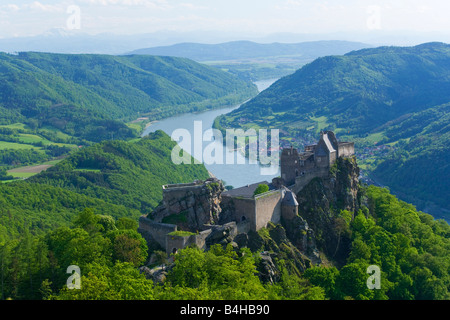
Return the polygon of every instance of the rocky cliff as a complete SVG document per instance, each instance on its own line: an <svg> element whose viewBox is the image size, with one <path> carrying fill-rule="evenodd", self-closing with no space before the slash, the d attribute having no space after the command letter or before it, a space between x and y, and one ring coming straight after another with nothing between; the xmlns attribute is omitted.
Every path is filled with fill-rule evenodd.
<svg viewBox="0 0 450 320"><path fill-rule="evenodd" d="M177 185L172 187L168 186L163 190L163 200L161 204L150 216L153 221L178 225L178 230L182 230L195 232L204 229L204 225L211 225L215 224L219 221L221 210L220 204L221 200L221 194L224 190L224 186L220 180L212 178L203 182L184 185Z"/></svg>
<svg viewBox="0 0 450 320"><path fill-rule="evenodd" d="M305 221L311 230L310 234L318 250L322 251L327 257L339 264L344 263L348 255L350 243L349 224L360 206L359 177L359 170L355 157L351 158L339 158L331 169L329 177L325 178L315 178L297 194L297 200L299 204L299 221L296 223L300 225L299 231L301 228L301 219ZM300 241L299 232L292 225L288 229L288 233L292 241L296 242Z"/></svg>

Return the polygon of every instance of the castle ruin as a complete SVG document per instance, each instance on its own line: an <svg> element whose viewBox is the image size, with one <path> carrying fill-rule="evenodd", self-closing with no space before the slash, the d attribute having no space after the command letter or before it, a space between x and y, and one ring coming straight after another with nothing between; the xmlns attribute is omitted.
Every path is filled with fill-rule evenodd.
<svg viewBox="0 0 450 320"><path fill-rule="evenodd" d="M213 242L212 238L220 242L221 237L231 239L238 234L253 231L257 231L267 226L269 222L276 224L294 219L298 214L298 204L296 196L313 178L325 178L329 176L330 169L339 157L345 158L354 156L354 142L339 142L332 131L321 132L320 141L315 145L305 147L304 153L292 148L283 149L281 155L281 177L273 179L270 183L265 181L226 191L221 181L215 178L211 178L205 181L197 181L187 184L163 185L163 202L151 214L141 217L139 221L139 232L149 241L156 241L168 253L172 253L193 243L201 248L207 248L208 244ZM269 186L269 191L262 194L255 195L255 190L261 183ZM177 233L178 229L193 232L188 234Z"/></svg>

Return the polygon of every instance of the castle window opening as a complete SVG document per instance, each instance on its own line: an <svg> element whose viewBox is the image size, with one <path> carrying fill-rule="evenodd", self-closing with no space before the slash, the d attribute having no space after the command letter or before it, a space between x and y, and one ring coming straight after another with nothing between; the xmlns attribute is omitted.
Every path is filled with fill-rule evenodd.
<svg viewBox="0 0 450 320"><path fill-rule="evenodd" d="M177 253L177 248L173 248L172 253L175 254Z"/></svg>
<svg viewBox="0 0 450 320"><path fill-rule="evenodd" d="M242 222L246 221L246 217L244 216L242 216L241 221Z"/></svg>

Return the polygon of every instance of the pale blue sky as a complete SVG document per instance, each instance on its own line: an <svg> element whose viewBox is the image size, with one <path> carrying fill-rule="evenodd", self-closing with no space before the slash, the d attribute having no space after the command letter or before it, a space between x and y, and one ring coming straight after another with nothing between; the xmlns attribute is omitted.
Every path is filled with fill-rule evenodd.
<svg viewBox="0 0 450 320"><path fill-rule="evenodd" d="M72 4L80 8L80 31L91 34L107 32L132 34L141 33L149 33L162 30L183 31L218 31L238 34L258 34L263 35L281 32L306 33L359 32L375 29L391 32L397 31L436 32L450 33L450 25L450 0L352 0L346 1L330 0L326 1L316 0L143 0L51 0L27 1L0 0L0 38L35 35L40 34L55 28L67 28L67 23L71 15L66 11Z"/></svg>

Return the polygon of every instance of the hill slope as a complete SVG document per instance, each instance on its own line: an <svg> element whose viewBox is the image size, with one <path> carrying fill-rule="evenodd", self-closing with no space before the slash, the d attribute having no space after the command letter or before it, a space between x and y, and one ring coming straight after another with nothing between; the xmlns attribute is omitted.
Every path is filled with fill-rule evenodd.
<svg viewBox="0 0 450 320"><path fill-rule="evenodd" d="M371 46L363 43L346 41L317 41L297 43L258 43L250 41L234 41L225 43L213 44L189 43L181 43L169 46L164 46L141 49L133 51L132 54L145 54L169 56L183 57L204 63L229 72L237 76L242 79L254 81L270 79L277 79L292 73L305 64L310 62L319 57L329 55L344 54L353 50L357 50Z"/></svg>
<svg viewBox="0 0 450 320"><path fill-rule="evenodd" d="M50 126L66 133L92 141L110 140L112 131L115 138L128 138L134 135L131 129L115 119L130 120L145 115L153 120L179 113L199 110L237 103L249 98L258 92L253 84L238 79L228 73L186 59L165 57L141 56L75 55L27 52L16 55L0 54L0 124L21 123L36 121L39 127Z"/></svg>
<svg viewBox="0 0 450 320"><path fill-rule="evenodd" d="M68 190L102 200L112 204L123 205L134 210L138 210L142 213L147 213L158 205L162 198L161 186L165 184L191 182L198 179L206 179L210 177L204 165L175 165L171 160L171 152L176 143L162 131L158 131L135 142L115 141L106 141L84 149L72 155L48 170L28 179L29 183L46 184L61 187Z"/></svg>
<svg viewBox="0 0 450 320"><path fill-rule="evenodd" d="M282 78L269 88L234 112L251 119L271 110L276 118L280 118L289 113L292 122L300 120L309 120L311 116L326 116L329 123L333 123L338 128L348 129L352 133L366 133L407 113L423 110L450 101L450 45L436 43L407 48L388 48L367 49L340 56L331 56L320 58L302 68L292 75Z"/></svg>
<svg viewBox="0 0 450 320"><path fill-rule="evenodd" d="M104 142L80 150L53 167L27 180L0 185L0 246L3 240L20 236L26 229L37 234L59 227L70 225L75 217L85 208L93 208L96 214L112 216L116 219L124 217L132 219L137 223L138 217L158 205L162 198L161 186L170 183L184 183L209 178L208 172L203 165L174 165L171 161L170 154L175 143L161 130L135 142L115 141Z"/></svg>
<svg viewBox="0 0 450 320"><path fill-rule="evenodd" d="M377 180L391 187L394 193L411 201L422 209L430 207L431 203L438 203L449 211L449 179L450 169L446 160L449 154L448 129L444 118L450 99L450 45L439 43L430 43L412 47L383 47L352 52L345 55L320 58L302 68L295 73L280 80L237 110L216 122L219 127L274 127L282 130L282 138L285 144L293 143L299 146L309 143L305 137L315 138L320 129L335 130L342 139L356 141L357 152L362 154L365 148L374 148L374 143L387 144L390 151L372 160L376 163L370 170L374 170ZM405 181L414 182L405 187Z"/></svg>

